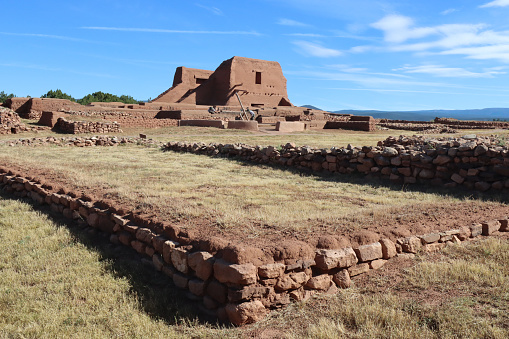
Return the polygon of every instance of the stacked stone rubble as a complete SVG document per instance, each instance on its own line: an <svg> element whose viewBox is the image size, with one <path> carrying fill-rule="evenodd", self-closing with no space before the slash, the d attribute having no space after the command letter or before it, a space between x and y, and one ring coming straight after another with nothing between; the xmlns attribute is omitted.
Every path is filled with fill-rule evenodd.
<svg viewBox="0 0 509 339"><path fill-rule="evenodd" d="M298 148L293 142L279 147L269 146L265 147L240 144L213 144L170 142L164 147L169 150L181 151L218 156L236 157L252 162L277 165L318 172L345 173L360 173L372 176L377 176L405 184L426 183L452 188L460 185L481 191L494 190L507 190L509 186L509 148L504 145L505 140L496 137L482 138L467 136L463 138L436 139L410 138L401 137L401 143L395 138L391 137L375 146L317 149L305 146Z"/></svg>
<svg viewBox="0 0 509 339"><path fill-rule="evenodd" d="M89 133L121 133L120 124L116 122L110 122L88 121L69 121L63 118L58 118L58 120L54 127L57 130L64 133L74 134Z"/></svg>
<svg viewBox="0 0 509 339"><path fill-rule="evenodd" d="M134 144L159 147L162 144L151 139L136 137L127 137L105 136L92 136L88 137L50 137L40 138L36 137L32 138L25 138L13 140L0 140L0 145L17 146L42 146L46 145L69 146L81 147L96 146L115 146L129 144Z"/></svg>
<svg viewBox="0 0 509 339"><path fill-rule="evenodd" d="M12 110L8 108L4 107L0 107L0 134L17 134L22 132L33 131L37 131L45 128L35 128L29 127L23 123L22 123L20 118L18 114Z"/></svg>

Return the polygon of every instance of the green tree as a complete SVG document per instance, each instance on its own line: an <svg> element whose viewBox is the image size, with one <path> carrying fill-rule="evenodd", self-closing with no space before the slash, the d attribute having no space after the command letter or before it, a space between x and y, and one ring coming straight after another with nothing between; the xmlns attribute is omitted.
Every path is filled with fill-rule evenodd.
<svg viewBox="0 0 509 339"><path fill-rule="evenodd" d="M63 92L59 89L58 89L54 91L52 90L48 91L47 93L41 96L41 98L47 98L66 99L72 101L77 101L74 98L66 93Z"/></svg>
<svg viewBox="0 0 509 339"><path fill-rule="evenodd" d="M3 103L8 99L15 97L15 95L11 93L12 94L8 94L3 91L1 91L0 94L0 103Z"/></svg>
<svg viewBox="0 0 509 339"><path fill-rule="evenodd" d="M140 103L132 97L127 95L122 95L119 97L115 95L108 93L104 93L100 91L90 94L89 94L82 98L77 100L77 102L83 105L89 104L93 102L121 102L127 104L135 104Z"/></svg>

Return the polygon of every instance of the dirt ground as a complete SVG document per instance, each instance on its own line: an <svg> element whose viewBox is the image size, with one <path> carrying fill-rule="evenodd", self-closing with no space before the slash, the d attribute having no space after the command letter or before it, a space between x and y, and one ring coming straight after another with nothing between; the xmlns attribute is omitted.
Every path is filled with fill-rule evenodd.
<svg viewBox="0 0 509 339"><path fill-rule="evenodd" d="M509 215L509 206L499 202L480 202L476 200L467 200L450 206L441 204L414 205L410 208L397 208L389 213L374 217L365 216L366 223L352 233L348 224L342 225L333 228L329 225L320 224L315 221L310 221L309 227L304 230L292 230L278 229L269 225L246 225L246 227L255 227L262 230L262 236L247 238L243 229L230 229L226 232L217 227L215 220L202 218L184 222L172 222L172 225L186 233L190 239L201 240L207 243L205 250L212 250L216 247L223 248L229 244L234 244L239 247L246 246L262 249L266 254L273 255L274 249L282 246L284 251L297 252L304 241L312 248L340 248L350 246L356 246L375 242L382 238L388 238L394 241L402 237L452 229L494 219L499 219ZM108 199L106 193L97 187L75 187L58 173L50 170L35 168L20 167L14 164L3 163L4 170L12 170L17 174L37 180L57 191L68 193L73 193L77 196L85 196L95 201L101 201L113 207L121 214L126 214L130 212L154 221L165 221L158 216L156 211L145 208L136 209L134 205L121 201ZM193 225L192 230L185 227L190 221Z"/></svg>

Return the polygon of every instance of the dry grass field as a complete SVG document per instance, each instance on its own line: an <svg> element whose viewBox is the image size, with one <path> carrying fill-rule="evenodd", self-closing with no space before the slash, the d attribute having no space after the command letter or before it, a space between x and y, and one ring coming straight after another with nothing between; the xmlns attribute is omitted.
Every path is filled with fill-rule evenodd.
<svg viewBox="0 0 509 339"><path fill-rule="evenodd" d="M331 176L321 177L264 166L254 166L226 159L171 152L163 152L159 149L139 146L95 147L82 148L49 146L33 147L16 147L0 146L0 163L14 165L37 178L59 183L72 189L93 193L100 199L107 198L126 205L131 210L138 210L148 213L156 213L160 219L176 223L188 229L206 223L213 231L224 236L247 238L257 242L269 237L279 240L281 235L303 239L316 236L318 231L324 234L337 234L348 237L357 231L392 226L384 232L387 237L401 236L406 234L396 234L393 227L396 220L406 228L411 224L415 235L424 233L429 226L418 220L426 210L447 207L459 211L463 218L484 209L487 214L493 208L503 209L507 207L495 197L485 201L473 199L468 195L451 195L428 188L417 190L368 182L363 177L355 176ZM451 227L449 216L444 215L444 222L436 227ZM441 211L434 218L440 218Z"/></svg>
<svg viewBox="0 0 509 339"><path fill-rule="evenodd" d="M241 328L230 328L199 321L167 278L132 259L133 253L109 245L107 241L49 218L44 212L34 211L30 205L0 196L0 337L5 338L190 338L236 338L240 337L297 338L507 338L509 334L509 241L493 238L460 246L451 246L442 253L431 256L419 256L414 260L396 261L360 280L355 281L356 286L332 296L321 296L304 302L294 303L284 310L272 313L259 323Z"/></svg>
<svg viewBox="0 0 509 339"><path fill-rule="evenodd" d="M0 338L22 337L170 337L223 338L227 337L350 338L505 338L509 336L509 244L507 239L491 239L457 247L450 247L441 254L431 256L419 255L415 260L397 261L356 281L355 286L334 296L324 296L293 304L283 311L275 312L259 323L238 329L209 324L199 320L169 280L133 259L133 253L115 248L105 240L53 219L22 202L0 197ZM13 147L0 145L0 164L6 167L13 166L71 189L93 192L99 197L114 200L133 209L154 213L164 219L191 229L204 224L219 235L257 243L284 237L310 240L320 234L346 235L367 229L385 228L388 236L395 237L412 226L412 234L422 234L426 227L452 227L464 221L509 211L503 196L474 195L470 192L455 193L423 187L410 188L367 181L360 176L318 176L265 166L254 166L234 160L162 151L155 147L131 146L78 148L53 146ZM152 130L136 129L124 131L124 136L135 136L141 133L162 142L175 140L230 143L241 142L253 145L277 145L289 142L316 147L340 147L348 145L373 145L390 135L405 134L392 131L380 131L376 133L348 132L309 132L286 135L200 128L164 128ZM19 135L25 138L56 134L49 132ZM19 136L0 136L1 141ZM408 227L399 231L395 224Z"/></svg>

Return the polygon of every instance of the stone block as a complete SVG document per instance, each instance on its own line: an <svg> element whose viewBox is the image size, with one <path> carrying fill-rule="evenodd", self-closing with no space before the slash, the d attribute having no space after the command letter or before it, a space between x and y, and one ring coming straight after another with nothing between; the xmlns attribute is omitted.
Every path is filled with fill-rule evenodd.
<svg viewBox="0 0 509 339"><path fill-rule="evenodd" d="M258 273L260 277L272 279L270 278L278 278L284 273L285 269L285 265L281 263L276 263L272 264L267 264L259 267L258 269Z"/></svg>
<svg viewBox="0 0 509 339"><path fill-rule="evenodd" d="M231 323L238 326L253 323L263 319L267 311L261 301L256 300L239 304L228 304L225 308L226 312Z"/></svg>
<svg viewBox="0 0 509 339"><path fill-rule="evenodd" d="M251 286L246 286L241 289L229 289L228 294L228 300L231 302L236 302L250 300L257 298L268 298L275 294L273 287L258 286L250 285Z"/></svg>
<svg viewBox="0 0 509 339"><path fill-rule="evenodd" d="M199 278L203 280L207 280L212 276L213 270L213 265L215 260L213 256L209 253L204 251L198 251L200 252L195 252L188 255L188 263L189 267L195 271L195 275Z"/></svg>
<svg viewBox="0 0 509 339"><path fill-rule="evenodd" d="M354 250L360 262L365 262L382 258L383 254L382 247L381 243L377 242L372 244L364 245L360 246Z"/></svg>
<svg viewBox="0 0 509 339"><path fill-rule="evenodd" d="M153 239L154 235L150 229L146 228L142 228L140 227L136 232L136 238L141 241L147 244L151 244Z"/></svg>
<svg viewBox="0 0 509 339"><path fill-rule="evenodd" d="M402 251L408 253L417 253L418 251L421 247L422 246L421 241L418 237L414 236L404 238L401 244L402 248Z"/></svg>
<svg viewBox="0 0 509 339"><path fill-rule="evenodd" d="M283 291L296 289L302 286L306 283L309 278L309 276L304 272L296 272L298 273L294 273L286 274L279 278L277 283L276 284L275 288L280 291Z"/></svg>
<svg viewBox="0 0 509 339"><path fill-rule="evenodd" d="M368 272L370 268L368 263L361 263L354 266L349 267L348 270L350 277L362 274Z"/></svg>
<svg viewBox="0 0 509 339"><path fill-rule="evenodd" d="M379 241L382 247L382 258L385 259L389 259L395 256L396 256L397 253L395 244L389 239L382 239Z"/></svg>
<svg viewBox="0 0 509 339"><path fill-rule="evenodd" d="M383 259L378 259L370 262L369 265L370 269L375 269L375 270L380 268L388 261Z"/></svg>
<svg viewBox="0 0 509 339"><path fill-rule="evenodd" d="M161 256L162 255L156 254L155 253L152 257L154 267L157 271L161 271L164 265L164 262Z"/></svg>
<svg viewBox="0 0 509 339"><path fill-rule="evenodd" d="M206 292L208 296L209 296L213 299L221 304L225 303L227 299L227 287L219 282L215 280L211 280L213 281L210 281L206 288Z"/></svg>
<svg viewBox="0 0 509 339"><path fill-rule="evenodd" d="M509 232L509 220L507 219L501 219L503 220L499 220L499 221L501 224L500 228L500 232Z"/></svg>
<svg viewBox="0 0 509 339"><path fill-rule="evenodd" d="M213 266L214 273L214 277L219 281L225 283L229 283L243 285L249 285L255 283L257 280L257 270L255 265L249 263L247 264L231 264L222 260L216 260Z"/></svg>
<svg viewBox="0 0 509 339"><path fill-rule="evenodd" d="M349 247L344 249L336 250L331 250L321 249L316 251L315 261L317 267L323 270L329 270L335 268L345 268L356 264L358 260L354 250Z"/></svg>
<svg viewBox="0 0 509 339"><path fill-rule="evenodd" d="M146 246L145 244L137 240L133 240L132 242L131 240L131 247L137 251L137 252L141 254L145 254L145 250Z"/></svg>
<svg viewBox="0 0 509 339"><path fill-rule="evenodd" d="M187 289L189 280L189 278L185 275L178 272L176 272L173 276L172 278L174 283L178 288Z"/></svg>
<svg viewBox="0 0 509 339"><path fill-rule="evenodd" d="M178 244L172 241L168 240L163 243L163 258L166 263L172 264L171 259L171 252L177 245Z"/></svg>
<svg viewBox="0 0 509 339"><path fill-rule="evenodd" d="M206 282L202 280L198 279L192 279L188 281L188 287L190 292L195 295L201 297L205 295L206 287Z"/></svg>
<svg viewBox="0 0 509 339"><path fill-rule="evenodd" d="M305 286L311 289L316 290L326 290L330 287L332 278L330 275L326 274L322 274L314 277L312 277L306 282Z"/></svg>
<svg viewBox="0 0 509 339"><path fill-rule="evenodd" d="M341 288L348 288L351 286L351 282L350 275L347 269L343 269L333 275L333 280L336 285Z"/></svg>
<svg viewBox="0 0 509 339"><path fill-rule="evenodd" d="M428 244L438 242L440 239L440 234L438 233L428 233L430 234L426 234L418 237L422 240L423 245L424 244Z"/></svg>
<svg viewBox="0 0 509 339"><path fill-rule="evenodd" d="M482 225L482 235L484 236L488 236L495 232L500 230L501 224L498 220L490 220L492 221L483 222Z"/></svg>
<svg viewBox="0 0 509 339"><path fill-rule="evenodd" d="M465 180L465 178L464 178L458 174L456 173L455 173L451 176L451 180L458 184L462 184Z"/></svg>
<svg viewBox="0 0 509 339"><path fill-rule="evenodd" d="M177 270L182 273L186 274L189 272L188 261L188 251L182 248L174 248L171 252L171 262L175 268Z"/></svg>
<svg viewBox="0 0 509 339"><path fill-rule="evenodd" d="M483 227L482 224L473 224L470 226L471 236L473 238L474 238L482 234Z"/></svg>

